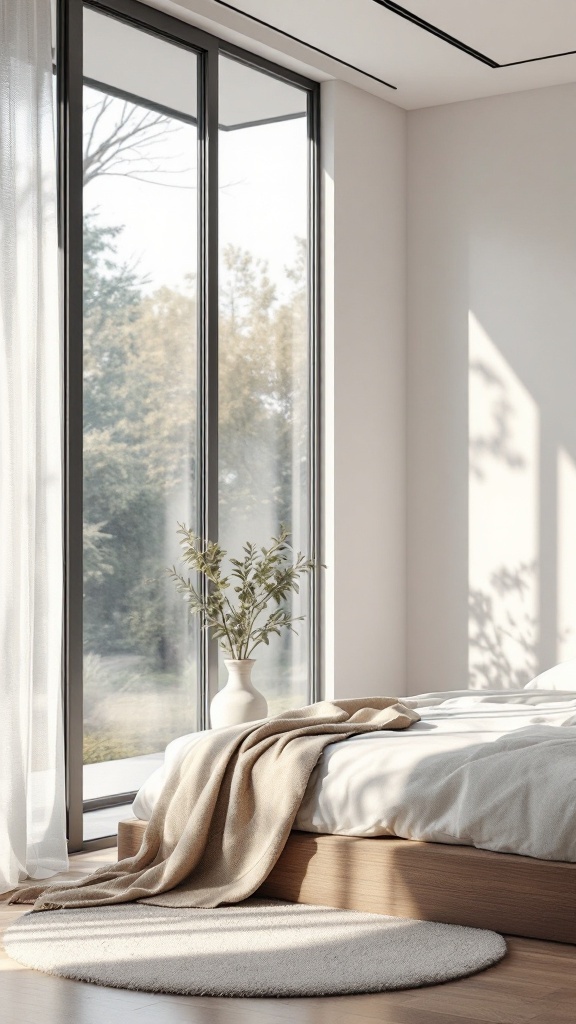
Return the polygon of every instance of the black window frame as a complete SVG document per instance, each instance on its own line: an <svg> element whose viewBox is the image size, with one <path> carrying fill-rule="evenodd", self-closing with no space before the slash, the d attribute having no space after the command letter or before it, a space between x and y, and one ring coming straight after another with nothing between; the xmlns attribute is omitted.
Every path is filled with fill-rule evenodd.
<svg viewBox="0 0 576 1024"><path fill-rule="evenodd" d="M58 0L57 69L59 230L64 358L64 676L67 814L69 851L112 846L114 836L84 842L83 817L84 810L117 806L133 800L134 793L119 794L96 801L83 801L83 646L82 623L83 577L83 409L82 376L83 359L82 258L83 218L82 171L83 11L85 7L115 18L194 52L198 57L199 213L199 266L198 419L198 533L213 540L218 537L218 66L221 54L304 89L308 95L308 185L309 419L308 484L309 506L309 549L311 557L321 560L320 279L319 220L320 211L319 84L178 19L134 0ZM205 631L199 646L198 728L208 727L210 701L218 687L218 649ZM322 689L320 629L321 593L319 574L315 574L310 584L309 643L309 700L318 700Z"/></svg>

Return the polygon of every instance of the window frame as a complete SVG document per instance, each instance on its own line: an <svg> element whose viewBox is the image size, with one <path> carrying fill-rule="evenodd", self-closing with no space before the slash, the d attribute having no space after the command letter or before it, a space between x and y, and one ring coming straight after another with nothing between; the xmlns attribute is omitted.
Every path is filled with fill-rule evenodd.
<svg viewBox="0 0 576 1024"><path fill-rule="evenodd" d="M218 67L220 53L308 92L308 211L309 435L308 452L309 556L321 561L321 453L320 270L319 84L137 0L57 0L57 92L60 268L61 272L61 318L64 348L64 622L63 678L65 705L65 730L68 839L70 852L113 845L114 836L84 842L83 833L83 810L116 806L130 801L135 794L129 793L83 802L83 621L83 362L82 255L83 221L82 173L83 7L115 18L195 52L198 62L199 229L198 448L198 534L216 540L218 536ZM310 610L307 623L309 659L309 701L318 700L323 686L320 642L321 592L320 573L315 573L310 581ZM218 648L205 630L199 646L198 720L200 729L208 728L210 700L218 688Z"/></svg>

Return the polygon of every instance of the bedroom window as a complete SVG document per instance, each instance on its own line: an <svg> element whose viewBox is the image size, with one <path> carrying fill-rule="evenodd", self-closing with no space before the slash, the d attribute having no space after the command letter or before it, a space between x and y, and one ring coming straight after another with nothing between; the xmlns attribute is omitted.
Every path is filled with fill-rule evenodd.
<svg viewBox="0 0 576 1024"><path fill-rule="evenodd" d="M141 784L159 763L168 741L208 725L207 710L221 671L217 649L200 632L163 570L178 558L177 522L184 522L230 549L249 539L262 544L285 522L298 549L316 554L318 538L317 464L316 155L317 91L313 84L132 0L62 0L60 5L59 86L61 225L65 295L67 438L67 640L66 661L69 836L71 849L110 835ZM307 616L302 629L258 660L258 683L273 712L314 698L317 691L317 596L311 585L298 599L293 613Z"/></svg>

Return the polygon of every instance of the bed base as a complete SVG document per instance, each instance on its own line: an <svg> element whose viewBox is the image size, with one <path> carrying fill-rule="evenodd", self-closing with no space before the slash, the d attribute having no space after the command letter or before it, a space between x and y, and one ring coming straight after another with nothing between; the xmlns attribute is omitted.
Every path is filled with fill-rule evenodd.
<svg viewBox="0 0 576 1024"><path fill-rule="evenodd" d="M491 929L513 935L576 944L576 864L542 860L510 854L495 853L469 847L411 841L393 838L364 838L292 832L281 856L257 895L304 903ZM147 823L134 819L118 823L118 856L121 860L138 852Z"/></svg>

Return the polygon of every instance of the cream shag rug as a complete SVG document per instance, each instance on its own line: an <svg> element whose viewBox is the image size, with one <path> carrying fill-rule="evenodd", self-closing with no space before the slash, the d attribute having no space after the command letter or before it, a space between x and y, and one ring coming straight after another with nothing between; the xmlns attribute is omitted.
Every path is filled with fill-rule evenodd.
<svg viewBox="0 0 576 1024"><path fill-rule="evenodd" d="M250 899L246 903L210 909L171 909L136 903L77 910L57 910L23 915L4 935L7 954L22 964L48 973L107 986L156 992L221 996L314 996L375 992L433 984L475 973L499 961L506 953L505 939L491 931L275 901Z"/></svg>

